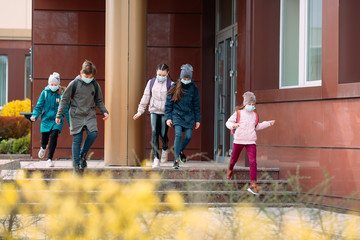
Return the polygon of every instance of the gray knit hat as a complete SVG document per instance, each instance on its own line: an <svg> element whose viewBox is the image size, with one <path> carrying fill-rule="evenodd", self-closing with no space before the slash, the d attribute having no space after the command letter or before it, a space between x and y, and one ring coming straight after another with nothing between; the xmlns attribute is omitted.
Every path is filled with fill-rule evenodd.
<svg viewBox="0 0 360 240"><path fill-rule="evenodd" d="M255 94L249 91L248 91L244 93L243 96L244 100L243 101L243 105L245 106L250 103L256 103L256 96L254 95Z"/></svg>
<svg viewBox="0 0 360 240"><path fill-rule="evenodd" d="M51 82L55 82L59 84L60 84L60 77L59 73L55 72L49 76L48 81L49 85Z"/></svg>
<svg viewBox="0 0 360 240"><path fill-rule="evenodd" d="M192 79L192 77L193 67L189 64L185 64L181 66L181 70L180 77L181 79L186 78Z"/></svg>

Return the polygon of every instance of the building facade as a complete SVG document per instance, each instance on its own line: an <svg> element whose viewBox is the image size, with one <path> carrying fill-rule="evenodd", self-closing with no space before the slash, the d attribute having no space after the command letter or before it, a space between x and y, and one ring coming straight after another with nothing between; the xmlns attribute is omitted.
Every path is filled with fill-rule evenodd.
<svg viewBox="0 0 360 240"><path fill-rule="evenodd" d="M31 51L31 13L32 6L31 1L25 0L17 0L13 1L2 1L0 11L0 110L3 105L12 100L23 100L27 98L31 99L31 59L30 55Z"/></svg>
<svg viewBox="0 0 360 240"><path fill-rule="evenodd" d="M34 0L32 39L34 77L32 95L33 107L42 89L46 86L48 75L54 71L61 73L62 85L66 85L78 74L84 58L92 60L98 68L97 80L105 94L105 104L110 110L110 119L104 124L98 112L99 134L93 148L95 159L103 159L109 165L137 165L136 159L149 157L151 133L148 114L137 123L132 120L147 80L155 76L157 63L167 63L170 67L170 73L174 80L179 76L181 63L191 63L194 67L194 79L200 90L202 119L200 130L194 131L193 138L188 148L188 155L199 153L194 159L205 160L227 161L232 151L231 135L225 127L225 123L235 106L242 104L242 93L249 90L257 95L257 110L261 120L276 120L275 126L258 133L257 158L259 167L279 167L282 178L295 173L298 167L301 175L311 177L303 181L308 189L325 180L324 169L332 178L332 187L327 196L348 196L360 190L360 180L356 176L360 169L359 105L360 87L360 68L358 63L360 31L357 25L359 18L360 2L356 0L206 0L171 0L125 1L121 0L61 1ZM59 141L58 158L70 158L72 138L65 127ZM34 123L32 130L32 156L36 158L40 140L39 123ZM246 161L243 153L239 165L245 165ZM173 143L174 132L170 130L170 143Z"/></svg>

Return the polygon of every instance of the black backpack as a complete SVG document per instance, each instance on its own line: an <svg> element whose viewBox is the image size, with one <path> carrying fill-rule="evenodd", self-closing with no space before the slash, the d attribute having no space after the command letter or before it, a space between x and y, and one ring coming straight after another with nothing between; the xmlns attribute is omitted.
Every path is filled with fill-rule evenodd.
<svg viewBox="0 0 360 240"><path fill-rule="evenodd" d="M93 78L92 83L94 86L95 92L94 96L94 100L96 103L96 99L97 99L99 86L95 79L94 80ZM73 99L73 98L75 94L76 90L79 80L80 79L75 79L72 87L71 99Z"/></svg>

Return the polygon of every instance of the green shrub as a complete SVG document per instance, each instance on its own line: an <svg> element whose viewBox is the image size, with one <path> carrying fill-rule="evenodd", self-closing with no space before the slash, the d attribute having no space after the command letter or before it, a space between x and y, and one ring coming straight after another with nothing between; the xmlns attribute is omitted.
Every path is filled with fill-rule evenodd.
<svg viewBox="0 0 360 240"><path fill-rule="evenodd" d="M26 137L20 138L15 140L13 143L12 148L12 152L14 153L21 154L25 154L30 153L30 136L28 136Z"/></svg>
<svg viewBox="0 0 360 240"><path fill-rule="evenodd" d="M3 139L0 143L0 154L26 154L30 153L30 135L28 135L28 136L16 139L13 138L9 139Z"/></svg>
<svg viewBox="0 0 360 240"><path fill-rule="evenodd" d="M12 144L14 140L14 139L5 140L5 139L1 141L0 144L0 153L5 154L11 153L12 149Z"/></svg>

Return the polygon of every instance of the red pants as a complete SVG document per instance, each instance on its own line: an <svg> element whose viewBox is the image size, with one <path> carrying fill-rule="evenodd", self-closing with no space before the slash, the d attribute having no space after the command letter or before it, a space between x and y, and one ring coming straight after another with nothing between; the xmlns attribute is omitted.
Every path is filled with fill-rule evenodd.
<svg viewBox="0 0 360 240"><path fill-rule="evenodd" d="M250 172L250 180L252 181L256 181L257 179L257 171L256 152L256 144L245 145L239 144L235 144L234 142L233 146L232 153L229 165L229 169L232 171L236 163L243 148L245 147L249 158Z"/></svg>

